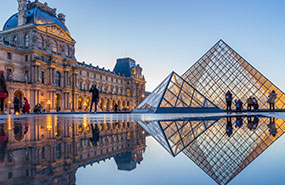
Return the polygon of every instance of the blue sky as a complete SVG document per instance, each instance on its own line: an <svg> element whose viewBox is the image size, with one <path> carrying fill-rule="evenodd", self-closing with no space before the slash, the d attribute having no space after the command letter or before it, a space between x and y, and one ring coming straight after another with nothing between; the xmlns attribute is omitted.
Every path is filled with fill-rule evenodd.
<svg viewBox="0 0 285 185"><path fill-rule="evenodd" d="M117 58L129 56L135 59L143 68L147 83L146 87L148 91L152 90L173 70L181 75L194 63L213 45L221 38L227 43L275 84L285 91L285 83L283 79L285 64L283 55L285 51L285 23L285 1L279 0L250 0L241 0L237 1L229 0L147 0L140 1L136 0L48 0L49 5L66 14L66 23L73 37L77 41L76 48L76 56L79 61L84 61L107 68L113 69ZM10 16L17 11L17 0L5 0L5 6L0 6L0 22L2 26Z"/></svg>

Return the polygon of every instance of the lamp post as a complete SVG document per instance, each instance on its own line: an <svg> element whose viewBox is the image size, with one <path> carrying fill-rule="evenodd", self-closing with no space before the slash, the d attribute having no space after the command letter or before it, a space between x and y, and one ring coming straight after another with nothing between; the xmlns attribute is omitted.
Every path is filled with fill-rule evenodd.
<svg viewBox="0 0 285 185"><path fill-rule="evenodd" d="M9 114L11 114L11 103L12 103L9 99L8 102L8 106Z"/></svg>

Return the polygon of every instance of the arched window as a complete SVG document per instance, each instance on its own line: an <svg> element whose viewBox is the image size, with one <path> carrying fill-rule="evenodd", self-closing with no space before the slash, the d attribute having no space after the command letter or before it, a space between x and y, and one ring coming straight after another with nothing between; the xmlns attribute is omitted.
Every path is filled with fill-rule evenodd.
<svg viewBox="0 0 285 185"><path fill-rule="evenodd" d="M14 36L13 40L13 44L16 45L18 44L18 37L16 36Z"/></svg>
<svg viewBox="0 0 285 185"><path fill-rule="evenodd" d="M82 90L82 81L79 81L79 89Z"/></svg>
<svg viewBox="0 0 285 185"><path fill-rule="evenodd" d="M43 37L42 36L38 34L37 37L37 47L41 49L43 48L43 44L44 42L43 41Z"/></svg>
<svg viewBox="0 0 285 185"><path fill-rule="evenodd" d="M25 43L24 41L25 44L25 47L29 47L29 34L26 34L24 38Z"/></svg>
<svg viewBox="0 0 285 185"><path fill-rule="evenodd" d="M52 46L51 44L52 50L52 52L57 53L58 49L57 50L57 45L56 41L52 40Z"/></svg>
<svg viewBox="0 0 285 185"><path fill-rule="evenodd" d="M65 55L68 56L69 56L69 48L67 44L65 47Z"/></svg>
<svg viewBox="0 0 285 185"><path fill-rule="evenodd" d="M59 86L60 88L60 73L57 71L55 74L55 82L56 86Z"/></svg>

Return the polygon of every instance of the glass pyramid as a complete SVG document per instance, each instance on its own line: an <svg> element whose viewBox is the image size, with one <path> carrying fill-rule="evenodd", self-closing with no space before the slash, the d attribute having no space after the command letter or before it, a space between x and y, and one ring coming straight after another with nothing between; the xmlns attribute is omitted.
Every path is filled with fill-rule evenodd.
<svg viewBox="0 0 285 185"><path fill-rule="evenodd" d="M188 70L181 76L184 79L211 101L221 109L225 109L225 94L229 89L232 93L234 99L241 99L245 103L249 96L255 96L258 101L260 109L268 109L267 101L269 93L273 90L277 93L277 97L275 106L279 109L285 109L285 94L279 89L244 59L223 41L220 40Z"/></svg>
<svg viewBox="0 0 285 185"><path fill-rule="evenodd" d="M213 179L219 184L227 184L246 167L264 151L285 132L285 121L284 119L249 117L251 118L232 118L233 126L237 119L242 119L244 124L239 129L238 127L234 128L230 137L226 133L226 123L228 118L222 118L212 126L204 132L187 147L182 151ZM253 124L259 125L254 128L250 126Z"/></svg>
<svg viewBox="0 0 285 185"><path fill-rule="evenodd" d="M178 120L162 121L138 121L138 123L168 151L171 155L175 156L182 151L189 145L205 131L215 123L219 119L210 118L212 119L203 120L197 118L189 120L184 120L176 121Z"/></svg>
<svg viewBox="0 0 285 185"><path fill-rule="evenodd" d="M189 113L200 112L198 113L205 112L220 112L221 110L199 92L191 85L174 72L172 72L140 105L132 112L142 112L165 113Z"/></svg>

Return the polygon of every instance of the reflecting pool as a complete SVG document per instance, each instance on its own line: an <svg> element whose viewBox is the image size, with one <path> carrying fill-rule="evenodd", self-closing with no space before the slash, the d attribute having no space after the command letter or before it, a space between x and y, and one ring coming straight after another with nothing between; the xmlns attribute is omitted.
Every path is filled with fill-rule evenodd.
<svg viewBox="0 0 285 185"><path fill-rule="evenodd" d="M209 114L205 115L189 114L158 115L146 114L131 114L105 115L41 115L19 116L0 116L0 184L88 184L155 184L285 184L285 180L282 176L285 163L284 137L280 137L285 132L285 121L282 114L246 114L231 116Z"/></svg>

